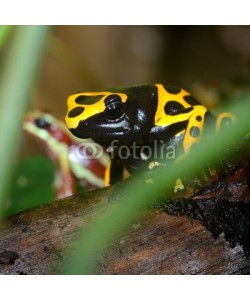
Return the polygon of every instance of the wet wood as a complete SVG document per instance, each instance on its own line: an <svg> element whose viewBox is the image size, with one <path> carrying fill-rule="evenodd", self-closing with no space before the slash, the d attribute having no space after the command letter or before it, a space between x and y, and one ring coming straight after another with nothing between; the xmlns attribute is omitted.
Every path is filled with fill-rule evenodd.
<svg viewBox="0 0 250 300"><path fill-rule="evenodd" d="M97 274L245 274L250 273L250 261L246 259L241 247L230 248L221 236L216 242L209 233L199 222L184 216L171 216L158 209L150 209L139 216L127 229L126 233L115 240L112 247L103 254L102 262L98 264ZM109 208L108 197L114 192L113 188L108 188L91 192L74 197L68 198L15 215L6 219L1 230L2 234L0 242L0 274L51 274L58 273L64 262L66 254L70 254L72 242L76 239L80 229L91 227L91 220L95 219L102 211Z"/></svg>

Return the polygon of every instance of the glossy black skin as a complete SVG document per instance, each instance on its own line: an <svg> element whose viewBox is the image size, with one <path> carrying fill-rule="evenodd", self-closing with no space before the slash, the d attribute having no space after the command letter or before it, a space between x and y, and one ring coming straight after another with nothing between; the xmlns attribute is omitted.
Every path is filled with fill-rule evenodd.
<svg viewBox="0 0 250 300"><path fill-rule="evenodd" d="M121 91L129 97L126 102L122 104L124 111L116 117L111 118L106 111L88 118L87 120L81 121L76 129L70 129L73 134L80 138L87 138L91 137L94 141L105 147L109 146L114 139L118 141L117 145L121 146L125 145L129 146L136 142L136 145L143 146L147 145L151 147L156 140L161 141L165 141L167 146L176 145L181 146L183 136L176 137L175 135L186 128L187 122L182 122L164 127L154 126L155 114L157 109L158 101L157 87L154 85L144 85L146 86L130 87ZM137 168L143 161L137 156L136 160L132 155L129 157L121 160L130 171ZM111 101L104 102L107 106L112 105L112 98ZM119 93L120 91L113 90L112 92ZM140 153L140 147L136 150ZM118 152L118 147L114 151Z"/></svg>
<svg viewBox="0 0 250 300"><path fill-rule="evenodd" d="M155 85L146 85L144 86L136 86L125 89L122 92L128 96L127 102L123 103L124 109L123 113L117 118L110 118L105 111L103 113L97 114L85 120L81 121L76 129L70 129L74 135L80 138L91 138L97 142L102 143L109 144L111 140L118 140L121 145L129 145L135 142L141 145L149 144L156 140L168 140L177 133L186 128L187 122L182 122L168 126L154 126L156 108L157 110L158 100L157 89ZM121 92L119 90L113 90L114 94ZM113 102L109 101L106 106Z"/></svg>
<svg viewBox="0 0 250 300"><path fill-rule="evenodd" d="M154 117L157 106L157 88L154 86L144 85L146 86L135 87L131 87L124 90L123 93L127 94L128 98L124 104L124 113L118 118L111 118L104 112L93 116L84 121L80 122L76 129L70 129L75 136L82 138L91 138L100 143L108 143L113 139L119 140L121 144L125 145L130 144L134 141L143 144L147 138L150 131L154 124ZM119 92L113 89L113 93Z"/></svg>

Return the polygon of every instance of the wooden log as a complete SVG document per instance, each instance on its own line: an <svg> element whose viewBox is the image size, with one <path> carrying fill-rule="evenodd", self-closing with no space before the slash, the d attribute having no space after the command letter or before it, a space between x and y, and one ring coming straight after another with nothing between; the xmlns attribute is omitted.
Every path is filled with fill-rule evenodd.
<svg viewBox="0 0 250 300"><path fill-rule="evenodd" d="M210 233L197 221L184 216L171 216L159 209L150 209L142 213L127 229L125 233L114 241L112 247L105 251L97 269L97 274L246 274L250 273L250 261L245 257L242 249L239 245L231 249L222 236L217 240L212 238ZM91 226L91 220L95 219L102 211L109 208L108 196L115 191L112 187L86 193L75 197L71 197L20 213L6 219L1 229L0 250L0 274L53 274L59 272L65 260L65 255L71 253L72 243L77 237L79 230Z"/></svg>
<svg viewBox="0 0 250 300"><path fill-rule="evenodd" d="M13 254L16 258L13 263L0 263L0 274L52 274L57 272L63 262L63 252L67 250L76 237L80 229L89 227L89 219L102 212L107 202L108 196L113 188L108 188L86 193L83 197L80 195L70 197L45 205L19 213L6 219L0 229L1 234L0 241L0 261L6 261L5 256Z"/></svg>

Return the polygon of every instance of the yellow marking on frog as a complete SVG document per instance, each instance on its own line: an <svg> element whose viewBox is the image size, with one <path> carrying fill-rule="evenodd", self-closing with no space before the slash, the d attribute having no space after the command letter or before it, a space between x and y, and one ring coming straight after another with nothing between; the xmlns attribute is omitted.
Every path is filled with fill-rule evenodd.
<svg viewBox="0 0 250 300"><path fill-rule="evenodd" d="M220 113L216 120L216 132L218 132L221 128L221 126L223 119L227 118L231 120L233 124L234 123L235 123L237 119L237 118L234 114L227 112L223 112L221 113Z"/></svg>
<svg viewBox="0 0 250 300"><path fill-rule="evenodd" d="M189 152L192 145L199 142L201 137L203 133L205 116L207 110L204 106L200 105L196 105L198 106L194 106L194 111L193 109L192 114L189 119L187 129L184 136L183 145L184 151L185 153ZM191 133L192 127L198 128L199 133L198 136L195 137L191 135ZM199 122L197 119L198 116L202 118L201 119Z"/></svg>
<svg viewBox="0 0 250 300"><path fill-rule="evenodd" d="M193 107L192 106L182 98L186 96L191 94L182 89L179 94L171 94L166 91L162 84L156 84L156 85L158 89L158 103L157 110L155 116L155 125L160 126L166 126L183 121L187 120L191 114L192 112L184 114L174 115L166 115L165 112L165 106L168 101L175 101L179 103L185 108Z"/></svg>
<svg viewBox="0 0 250 300"><path fill-rule="evenodd" d="M120 96L123 103L127 102L127 95L123 93L103 92L91 92L87 93L80 93L74 94L69 96L67 101L68 107L68 112L65 118L66 124L68 128L77 128L78 125L80 121L82 121L86 120L91 117L100 113L104 112L106 106L104 102L107 96L114 94ZM100 100L95 103L91 104L79 104L75 102L76 98L80 96L91 97L93 97L100 96ZM69 117L68 115L75 107L80 107L84 108L84 111L78 115L74 117Z"/></svg>
<svg viewBox="0 0 250 300"><path fill-rule="evenodd" d="M185 188L181 179L179 177L176 181L174 189L174 193L175 193L181 190L185 189Z"/></svg>
<svg viewBox="0 0 250 300"><path fill-rule="evenodd" d="M110 185L110 180L111 164L111 160L110 160L106 168L104 178L104 187L106 187Z"/></svg>
<svg viewBox="0 0 250 300"><path fill-rule="evenodd" d="M168 126L176 123L183 122L187 121L188 123L185 133L183 143L184 152L187 153L190 149L193 144L198 143L202 135L203 131L205 116L207 109L202 105L195 105L193 106L183 99L185 98L183 97L191 95L188 92L182 89L178 94L171 94L166 91L162 84L156 84L158 91L158 105L155 117L155 126ZM180 104L184 107L184 109L192 107L193 108L190 112L177 114L178 115L166 115L165 110L165 106L168 101L175 101ZM191 136L190 132L194 126L199 136ZM197 117L200 117L198 122Z"/></svg>

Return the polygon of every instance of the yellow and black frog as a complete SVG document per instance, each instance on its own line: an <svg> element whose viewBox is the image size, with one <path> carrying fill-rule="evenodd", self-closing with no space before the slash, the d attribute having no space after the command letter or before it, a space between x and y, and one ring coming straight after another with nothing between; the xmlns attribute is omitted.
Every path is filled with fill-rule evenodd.
<svg viewBox="0 0 250 300"><path fill-rule="evenodd" d="M65 120L67 126L72 133L79 138L91 138L96 142L109 149L113 160L120 161L129 173L142 167L152 168L160 163L167 158L176 158L183 154L189 152L193 145L199 142L202 137L208 132L207 127L212 128L217 132L222 126L231 124L236 117L230 113L222 113L217 118L210 113L206 107L199 102L188 92L180 88L161 84L154 84L150 85L141 85L124 88L113 89L101 92L78 92L68 97L68 110Z"/></svg>

